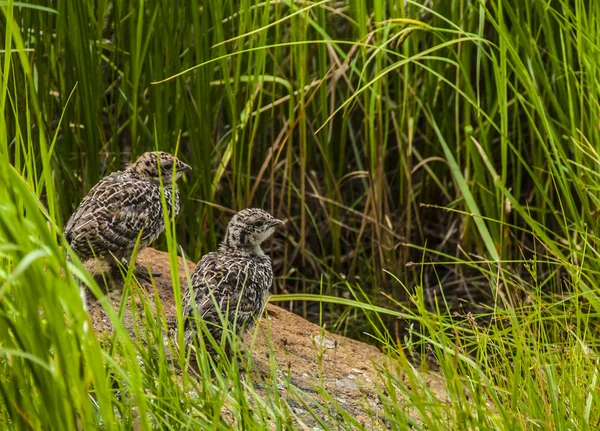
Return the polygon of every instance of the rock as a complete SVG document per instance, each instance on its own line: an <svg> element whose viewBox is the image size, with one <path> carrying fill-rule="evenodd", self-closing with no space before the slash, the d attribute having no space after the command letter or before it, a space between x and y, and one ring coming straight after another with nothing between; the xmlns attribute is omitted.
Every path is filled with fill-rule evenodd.
<svg viewBox="0 0 600 431"><path fill-rule="evenodd" d="M322 335L318 335L313 338L313 339L318 345L323 347L327 349L333 349L338 346L336 346L336 342L326 338Z"/></svg>
<svg viewBox="0 0 600 431"><path fill-rule="evenodd" d="M316 325L278 306L269 303L256 331L250 331L244 338L244 346L247 351L253 342L252 353L257 370L269 372L272 353L282 379L278 384L281 396L284 397L290 383L319 401L318 388L326 389L331 398L362 423L368 424L371 420L368 412L379 409L380 402L376 393L384 391L376 367L383 366L401 375L398 364L391 363L391 359L373 346L331 333ZM149 266L155 272L159 272L163 275L155 279L156 289L144 282L150 305L154 303L154 296L158 293L169 325L176 325L176 309L171 281L168 254L147 247L138 257L138 263ZM99 300L88 299L89 311L95 332L102 338L112 334L112 324ZM106 298L118 311L123 289L123 281L115 281ZM443 399L444 385L441 378L431 374L423 377L432 392ZM186 286L186 275L192 274L195 264L179 257L179 272L182 286ZM303 408L290 402L290 406L298 417L308 426L315 426L316 422ZM134 323L128 308L123 315L123 324L128 331L133 334ZM140 298L134 298L138 304Z"/></svg>

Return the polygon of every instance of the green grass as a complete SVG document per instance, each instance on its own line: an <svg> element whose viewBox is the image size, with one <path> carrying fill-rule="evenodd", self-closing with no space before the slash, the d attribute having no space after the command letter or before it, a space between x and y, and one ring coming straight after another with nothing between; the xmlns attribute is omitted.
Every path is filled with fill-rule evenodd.
<svg viewBox="0 0 600 431"><path fill-rule="evenodd" d="M579 0L525 1L272 1L268 2L193 0L179 4L157 0L143 2L54 0L44 5L0 0L0 323L0 424L7 429L64 429L182 427L225 429L234 425L212 421L227 402L237 423L253 430L276 422L281 429L292 427L290 408L274 388L260 395L234 364L202 365L221 367L223 377L215 380L184 374L179 385L161 348L142 349L123 330L116 310L112 316L117 328L111 349L101 347L89 325L74 278L81 278L97 289L78 263L67 267L60 233L64 222L92 184L149 148L177 152L195 169L182 185L183 209L156 246L169 251L173 264L179 248L193 260L215 247L230 214L220 209L259 206L288 221L288 233L272 242L277 276L273 300L342 333L374 343L398 360L409 384L392 369L382 369L384 412L375 421L397 429L596 429L600 421L597 366L600 263L598 213L600 198L599 60L600 4ZM407 357L437 355L451 404L435 398ZM141 330L162 346L161 322L148 319ZM339 429L361 429L340 406ZM182 367L187 359L175 349L172 353Z"/></svg>

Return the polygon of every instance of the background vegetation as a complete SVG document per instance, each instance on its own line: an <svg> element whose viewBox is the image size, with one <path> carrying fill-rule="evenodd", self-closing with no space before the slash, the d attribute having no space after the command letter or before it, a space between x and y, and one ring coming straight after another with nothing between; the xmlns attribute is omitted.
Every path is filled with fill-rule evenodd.
<svg viewBox="0 0 600 431"><path fill-rule="evenodd" d="M160 377L156 395L140 390L169 367L140 368L126 334L115 351L101 353L95 338L80 323L85 320L74 282L61 278L65 253L56 245L64 222L93 183L145 151L156 148L177 153L195 169L181 188L184 204L176 226L176 241L193 261L216 246L231 210L257 205L288 221L288 232L270 245L278 276L274 300L350 335L372 341L396 355L434 356L448 381L453 405L399 387L390 374L387 398L401 397L416 406L429 428L455 423L457 429L593 429L598 426L597 362L600 259L598 253L599 151L600 3L581 0L337 1L105 1L55 0L38 4L0 0L0 159L0 278L3 423L15 427L70 429L81 425L115 427L114 409L127 418L132 406L149 413L150 424L161 423L166 412L189 426L209 423L211 405L201 403L194 417L181 406L195 403L166 377ZM108 371L121 375L138 392L119 401L112 394ZM287 410L283 404L257 418L249 407L238 404L240 420L284 420ZM402 430L403 409L391 402L386 418ZM157 246L176 252L174 236L166 235ZM65 366L77 359L90 366L78 370ZM116 356L130 359L126 366L116 362Z"/></svg>

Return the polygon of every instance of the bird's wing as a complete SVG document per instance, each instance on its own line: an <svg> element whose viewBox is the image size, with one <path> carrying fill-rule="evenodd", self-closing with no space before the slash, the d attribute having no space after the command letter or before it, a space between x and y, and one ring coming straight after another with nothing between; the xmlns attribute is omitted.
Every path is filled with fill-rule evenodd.
<svg viewBox="0 0 600 431"><path fill-rule="evenodd" d="M216 253L209 253L200 260L192 277L192 286L194 298L188 293L188 299L184 302L187 306L185 316L193 319L193 304L204 321L218 322L219 317L217 307L223 316L227 315L233 323L237 309L243 316L253 305L248 301L247 296L241 293L247 290L255 290L252 285L254 281L249 276L249 264L234 257L225 257Z"/></svg>
<svg viewBox="0 0 600 431"><path fill-rule="evenodd" d="M119 176L117 172L105 178L92 188L65 226L64 231L65 238L75 248L91 244L96 252L117 250L121 247L126 247L136 240L140 231L145 230L142 239L151 233L149 227L153 220L152 214L160 209L159 199L152 199L149 194L156 193L148 184Z"/></svg>

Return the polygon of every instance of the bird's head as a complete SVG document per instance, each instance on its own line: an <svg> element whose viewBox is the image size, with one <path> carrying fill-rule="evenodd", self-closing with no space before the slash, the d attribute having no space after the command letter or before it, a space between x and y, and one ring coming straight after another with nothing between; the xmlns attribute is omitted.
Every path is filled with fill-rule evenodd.
<svg viewBox="0 0 600 431"><path fill-rule="evenodd" d="M161 177L164 185L168 185L172 182L173 174L177 180L187 171L191 170L190 166L184 163L169 153L156 151L157 152L147 152L141 155L137 160L129 169L138 177L144 179L158 181Z"/></svg>
<svg viewBox="0 0 600 431"><path fill-rule="evenodd" d="M270 237L278 227L284 225L284 222L274 217L264 210L256 208L249 208L241 211L234 215L228 225L225 238L222 244L222 248L227 249L251 249L260 254L262 253L260 247L261 243Z"/></svg>

